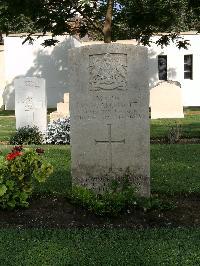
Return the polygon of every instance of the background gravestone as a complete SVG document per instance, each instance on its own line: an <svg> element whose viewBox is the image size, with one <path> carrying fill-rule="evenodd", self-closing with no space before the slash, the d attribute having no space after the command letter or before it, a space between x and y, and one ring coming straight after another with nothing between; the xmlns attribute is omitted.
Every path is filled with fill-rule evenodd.
<svg viewBox="0 0 200 266"><path fill-rule="evenodd" d="M173 81L165 81L158 83L155 87L151 89L150 93L150 97L151 117L152 119L163 118L184 118L183 107L181 86L179 82Z"/></svg>
<svg viewBox="0 0 200 266"><path fill-rule="evenodd" d="M72 180L74 184L82 185L101 193L106 190L113 179L121 180L128 172L132 183L136 185L139 194L143 196L149 196L150 192L150 183L149 185L150 172L149 159L150 161L149 144L150 139L149 132L149 96L147 62L147 49L143 47L137 47L132 45L114 44L103 44L80 47L82 48L71 49L71 65L72 67L70 88L73 88L70 93L70 108L72 159Z"/></svg>
<svg viewBox="0 0 200 266"><path fill-rule="evenodd" d="M15 105L16 127L17 129L21 127L28 126L37 126L41 132L45 133L47 126L47 103L46 98L45 81L43 78L31 77L19 78L15 79L14 83L15 91Z"/></svg>
<svg viewBox="0 0 200 266"><path fill-rule="evenodd" d="M53 123L51 122L56 121L61 118L65 118L70 116L69 111L69 93L64 93L64 102L61 102L57 103L57 110L51 113L50 114L50 123Z"/></svg>

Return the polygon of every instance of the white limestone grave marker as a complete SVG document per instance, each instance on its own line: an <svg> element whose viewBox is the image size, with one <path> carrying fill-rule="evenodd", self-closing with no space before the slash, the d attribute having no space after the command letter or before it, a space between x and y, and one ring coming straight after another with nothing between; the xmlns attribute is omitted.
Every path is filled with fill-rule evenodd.
<svg viewBox="0 0 200 266"><path fill-rule="evenodd" d="M14 80L15 94L15 105L16 127L17 129L21 127L28 126L37 126L41 132L45 133L47 126L47 103L46 96L45 81L43 78L31 77L21 77Z"/></svg>
<svg viewBox="0 0 200 266"><path fill-rule="evenodd" d="M184 118L182 95L181 85L179 82L173 81L163 81L158 83L155 87L151 89L150 94L151 119L166 118Z"/></svg>
<svg viewBox="0 0 200 266"><path fill-rule="evenodd" d="M114 44L103 44L82 47L71 50L71 66L72 66L70 87L73 88L70 93L70 114L71 128L72 180L73 184L84 186L98 193L102 193L109 188L112 180L121 180L128 173L131 181L136 187L140 195L145 196L150 196L150 167L149 163L150 159L149 144L150 140L149 131L149 95L147 61L147 49L143 47L137 47L132 45Z"/></svg>

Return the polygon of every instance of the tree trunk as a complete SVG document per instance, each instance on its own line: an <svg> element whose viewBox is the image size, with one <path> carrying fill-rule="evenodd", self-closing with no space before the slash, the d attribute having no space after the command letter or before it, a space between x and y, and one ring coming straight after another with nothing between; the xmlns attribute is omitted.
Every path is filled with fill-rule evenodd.
<svg viewBox="0 0 200 266"><path fill-rule="evenodd" d="M2 32L0 32L0 44L3 44L3 39Z"/></svg>
<svg viewBox="0 0 200 266"><path fill-rule="evenodd" d="M111 41L111 32L112 22L113 8L114 4L114 0L107 0L107 8L105 20L104 27L103 26L104 42L106 43L110 43Z"/></svg>

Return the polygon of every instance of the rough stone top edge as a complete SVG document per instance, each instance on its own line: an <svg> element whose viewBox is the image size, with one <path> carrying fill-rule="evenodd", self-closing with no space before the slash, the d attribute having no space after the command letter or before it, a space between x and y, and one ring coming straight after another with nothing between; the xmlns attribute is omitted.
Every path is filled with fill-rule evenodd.
<svg viewBox="0 0 200 266"><path fill-rule="evenodd" d="M180 32L179 35L200 35L198 31L188 31L186 32ZM165 35L170 35L168 34L175 33L177 32L171 32L171 33L169 32L157 32L159 33L155 33L151 36L153 37Z"/></svg>
<svg viewBox="0 0 200 266"><path fill-rule="evenodd" d="M16 37L23 37L21 38L26 37L30 34L28 33L24 32L26 33L11 33L6 36L2 36L5 38ZM44 34L40 32L35 32L37 33L34 33L30 36L37 37L43 37L50 36L51 38L52 34L53 33L48 32L45 34ZM61 36L70 36L69 34L65 33L57 35L54 37Z"/></svg>
<svg viewBox="0 0 200 266"><path fill-rule="evenodd" d="M104 47L110 46L111 47L124 47L136 49L146 51L148 51L148 48L146 47L133 44L119 43L93 43L95 44L86 45L82 45L82 46L69 49L69 51L76 51L80 50L78 51L85 50L92 50L92 48L96 48L98 49L101 45L101 47L105 46Z"/></svg>
<svg viewBox="0 0 200 266"><path fill-rule="evenodd" d="M139 45L139 42L134 39L129 39L125 40L119 40L111 42L111 44L121 43L122 44L128 44ZM97 44L105 44L104 41L81 41L81 45L83 46Z"/></svg>
<svg viewBox="0 0 200 266"><path fill-rule="evenodd" d="M38 76L29 76L31 77L25 76L21 76L17 77L13 80L27 79L37 79L41 80L46 81L46 79Z"/></svg>
<svg viewBox="0 0 200 266"><path fill-rule="evenodd" d="M164 83L171 84L175 85L181 88L181 83L177 81L170 80L166 80L166 82L164 79L163 81L159 81L153 88L154 88Z"/></svg>

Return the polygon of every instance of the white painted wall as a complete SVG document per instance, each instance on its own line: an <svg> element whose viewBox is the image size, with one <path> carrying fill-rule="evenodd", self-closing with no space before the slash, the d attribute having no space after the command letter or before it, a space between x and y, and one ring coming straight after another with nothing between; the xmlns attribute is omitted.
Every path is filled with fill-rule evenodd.
<svg viewBox="0 0 200 266"><path fill-rule="evenodd" d="M41 37L35 41L33 45L26 43L22 45L23 38L11 36L5 38L4 52L0 48L0 106L1 104L1 91L3 91L3 99L7 109L14 109L14 88L13 84L15 77L24 76L28 77L35 76L41 77L46 79L48 107L56 107L57 102L62 101L64 93L69 91L68 81L70 77L68 75L68 70L70 67L68 63L68 49L75 47L81 46L81 43L77 40L68 36L59 36L60 43L53 47L44 48L44 47L40 45L45 38L49 38L49 36ZM185 39L190 41L190 45L187 50L183 49L179 50L173 43L162 49L156 45L149 46L149 71L150 89L158 83L158 61L157 57L162 54L167 55L168 69L168 79L171 80L180 82L182 88L183 102L183 106L200 106L200 35L188 34L183 36ZM193 80L184 80L184 54L193 54ZM119 41L123 43L129 43L135 45L135 40L129 40L127 41ZM159 38L154 36L151 40L155 41ZM5 52L5 74L4 71L4 54ZM90 42L88 43L83 43L82 45L91 44L94 42ZM6 83L6 89L4 89Z"/></svg>
<svg viewBox="0 0 200 266"><path fill-rule="evenodd" d="M4 46L2 45L0 45L0 108L2 107L3 103L3 94L5 86L5 65L4 50Z"/></svg>
<svg viewBox="0 0 200 266"><path fill-rule="evenodd" d="M68 75L68 71L70 67L68 63L68 49L80 46L80 42L74 38L69 36L58 36L57 38L60 42L55 46L44 48L41 44L44 39L50 38L50 36L40 37L41 38L34 37L35 41L32 46L28 43L22 44L24 38L12 36L9 37L5 37L4 41L5 53L5 73L6 87L3 94L3 98L7 109L14 109L14 79L17 77L30 77L35 76L44 78L46 82L47 99L48 107L56 107L57 102L62 101L64 93L69 91L68 81L70 77Z"/></svg>
<svg viewBox="0 0 200 266"><path fill-rule="evenodd" d="M183 106L200 106L200 35L188 34L190 35L181 35L185 40L189 40L190 44L187 49L178 49L175 44L171 43L169 46L162 48L154 44L149 49L149 68L150 90L154 86L159 82L158 77L158 55L167 55L168 73L168 80L171 80L180 82L182 91ZM193 54L193 80L184 79L184 55L188 54ZM152 40L155 41L159 38L157 37L153 37Z"/></svg>

